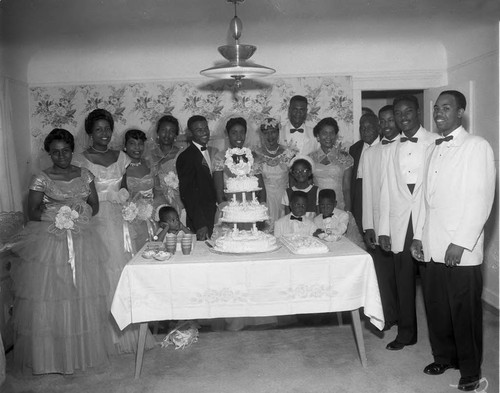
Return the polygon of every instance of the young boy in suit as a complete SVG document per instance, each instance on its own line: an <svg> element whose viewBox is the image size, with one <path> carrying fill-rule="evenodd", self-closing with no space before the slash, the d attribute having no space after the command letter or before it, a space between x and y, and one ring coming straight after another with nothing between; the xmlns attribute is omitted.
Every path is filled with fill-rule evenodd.
<svg viewBox="0 0 500 393"><path fill-rule="evenodd" d="M290 203L291 213L284 216L275 222L274 235L278 237L288 234L317 235L323 231L319 230L311 218L306 217L308 198L306 193L302 191L295 191L291 194Z"/></svg>

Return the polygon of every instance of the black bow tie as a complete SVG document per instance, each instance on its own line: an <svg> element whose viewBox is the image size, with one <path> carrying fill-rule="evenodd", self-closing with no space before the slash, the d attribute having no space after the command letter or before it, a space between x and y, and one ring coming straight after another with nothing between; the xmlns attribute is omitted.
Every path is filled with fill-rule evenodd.
<svg viewBox="0 0 500 393"><path fill-rule="evenodd" d="M417 143L418 139L417 137L401 137L400 140L402 142L411 141L409 142Z"/></svg>
<svg viewBox="0 0 500 393"><path fill-rule="evenodd" d="M301 221L303 220L302 217L297 217L293 215L291 215L290 218L290 220L296 220Z"/></svg>
<svg viewBox="0 0 500 393"><path fill-rule="evenodd" d="M207 150L207 147L206 146L202 146L201 145L200 150L203 151Z"/></svg>
<svg viewBox="0 0 500 393"><path fill-rule="evenodd" d="M435 140L435 144L438 145L439 145L444 142L447 142L453 139L453 135L449 135L449 136L443 138L439 138Z"/></svg>
<svg viewBox="0 0 500 393"><path fill-rule="evenodd" d="M323 215L323 217L324 219L333 217L334 214L332 213L328 215Z"/></svg>
<svg viewBox="0 0 500 393"><path fill-rule="evenodd" d="M292 133L296 132L303 133L304 131L304 129L302 128L297 128L295 129L290 129L291 134Z"/></svg>
<svg viewBox="0 0 500 393"><path fill-rule="evenodd" d="M382 145L386 145L394 142L394 140L389 140L385 139L381 141Z"/></svg>

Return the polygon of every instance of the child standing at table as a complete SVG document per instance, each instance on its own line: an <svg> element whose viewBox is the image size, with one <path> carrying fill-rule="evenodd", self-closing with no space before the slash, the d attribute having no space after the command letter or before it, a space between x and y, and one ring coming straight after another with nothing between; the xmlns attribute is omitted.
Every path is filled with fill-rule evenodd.
<svg viewBox="0 0 500 393"><path fill-rule="evenodd" d="M308 195L302 191L292 191L290 199L290 203L291 213L284 216L275 222L274 235L278 237L288 234L312 235L317 236L325 231L319 229L311 218L307 217Z"/></svg>
<svg viewBox="0 0 500 393"><path fill-rule="evenodd" d="M191 234L188 228L181 223L179 217L178 212L172 206L164 205L159 207L158 212L158 227L155 233L157 240L163 242L165 241L166 236L168 233L178 235L176 236L181 237L185 234Z"/></svg>
<svg viewBox="0 0 500 393"><path fill-rule="evenodd" d="M333 189L323 189L318 193L319 209L320 213L314 218L314 222L317 227L326 233L319 235L320 238L327 241L337 241L346 233L349 222L349 215L345 211L336 208L337 205L336 194Z"/></svg>
<svg viewBox="0 0 500 393"><path fill-rule="evenodd" d="M297 156L291 161L290 170L291 175L295 181L295 185L286 189L282 199L282 204L284 205L286 214L290 213L291 209L290 202L291 194L296 191L301 191L306 194L307 200L305 216L306 216L312 219L317 215L317 201L318 187L312 184L312 177L313 161L308 156Z"/></svg>

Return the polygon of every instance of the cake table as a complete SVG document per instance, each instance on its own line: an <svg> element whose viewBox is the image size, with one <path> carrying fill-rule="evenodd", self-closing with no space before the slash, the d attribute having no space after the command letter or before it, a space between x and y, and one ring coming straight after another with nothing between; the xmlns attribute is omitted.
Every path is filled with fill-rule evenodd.
<svg viewBox="0 0 500 393"><path fill-rule="evenodd" d="M191 255L175 254L171 259L160 262L153 259L143 259L140 252L125 266L116 289L111 309L112 314L121 330L132 323L141 323L136 361L135 378L140 376L144 351L144 343L148 322L166 320L181 320L217 318L270 316L347 311L351 312L361 364L366 367L366 358L359 314L360 307L372 324L381 330L385 326L375 270L370 255L344 237L338 242L328 244L330 253L304 256L290 253L285 246L273 252L248 255L223 255L211 253L205 242L198 242Z"/></svg>

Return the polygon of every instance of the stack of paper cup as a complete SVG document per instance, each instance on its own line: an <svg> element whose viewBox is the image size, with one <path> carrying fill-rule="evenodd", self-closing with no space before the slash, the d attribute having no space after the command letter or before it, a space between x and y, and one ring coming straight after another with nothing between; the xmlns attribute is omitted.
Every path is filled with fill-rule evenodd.
<svg viewBox="0 0 500 393"><path fill-rule="evenodd" d="M172 254L175 254L177 243L177 237L175 234L171 234L169 233L166 235L165 242L166 251Z"/></svg>
<svg viewBox="0 0 500 393"><path fill-rule="evenodd" d="M186 234L182 237L181 242L181 246L182 252L184 255L188 255L191 253L192 247L192 235L190 234Z"/></svg>

